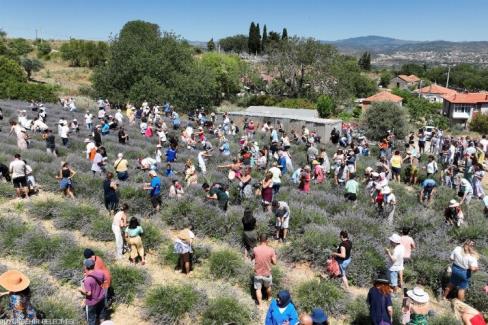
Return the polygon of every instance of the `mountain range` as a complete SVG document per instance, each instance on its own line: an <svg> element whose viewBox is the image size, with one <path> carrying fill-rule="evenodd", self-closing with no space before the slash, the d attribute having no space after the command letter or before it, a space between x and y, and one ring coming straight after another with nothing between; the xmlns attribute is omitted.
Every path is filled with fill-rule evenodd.
<svg viewBox="0 0 488 325"><path fill-rule="evenodd" d="M341 52L349 54L355 54L366 51L371 52L374 54L391 54L397 52L424 52L428 51L439 52L450 52L454 51L465 52L488 52L488 41L453 42L440 40L432 41L417 41L403 40L387 37L371 35L369 36L363 36L334 41L321 41L324 43L336 46Z"/></svg>

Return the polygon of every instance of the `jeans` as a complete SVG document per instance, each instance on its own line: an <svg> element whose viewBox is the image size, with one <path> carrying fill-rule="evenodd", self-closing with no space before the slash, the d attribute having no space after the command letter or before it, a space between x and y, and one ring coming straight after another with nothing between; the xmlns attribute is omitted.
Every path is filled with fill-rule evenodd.
<svg viewBox="0 0 488 325"><path fill-rule="evenodd" d="M280 189L281 183L273 183L272 187L273 191L273 195L274 195L278 194Z"/></svg>
<svg viewBox="0 0 488 325"><path fill-rule="evenodd" d="M116 225L112 225L112 230L115 236L116 248L116 256L117 258L121 258L123 254L123 239L121 229L120 227Z"/></svg>
<svg viewBox="0 0 488 325"><path fill-rule="evenodd" d="M69 145L68 144L69 139L67 138L61 138L62 140L63 145L65 146Z"/></svg>
<svg viewBox="0 0 488 325"><path fill-rule="evenodd" d="M105 299L103 299L95 305L91 306L86 306L86 313L88 324L89 325L95 325L97 324L97 320L105 320L106 316Z"/></svg>

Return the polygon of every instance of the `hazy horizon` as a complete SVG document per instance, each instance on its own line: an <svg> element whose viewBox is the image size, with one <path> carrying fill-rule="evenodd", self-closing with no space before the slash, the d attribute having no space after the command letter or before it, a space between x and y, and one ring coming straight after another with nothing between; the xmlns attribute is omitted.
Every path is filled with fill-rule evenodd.
<svg viewBox="0 0 488 325"><path fill-rule="evenodd" d="M218 0L201 1L187 0L172 2L151 0L137 3L129 0L114 1L78 0L68 2L57 0L48 0L42 1L27 0L15 2L9 1L2 4L0 15L0 27L11 37L22 37L32 39L37 35L42 38L63 40L71 38L106 40L112 35L116 35L127 21L140 19L158 24L162 31L170 31L190 41L207 41L211 38L217 39L236 34L247 34L251 20L260 23L261 29L265 23L268 30L281 32L285 26L290 35L294 35L328 41L332 41L373 35L411 41L435 41L439 40L460 42L473 41L487 41L484 13L488 12L488 1L480 0L467 0L462 2L451 0L413 0L408 3L385 0L345 0L339 3L313 0L305 0L300 2L271 0L267 1L252 1L241 2Z"/></svg>

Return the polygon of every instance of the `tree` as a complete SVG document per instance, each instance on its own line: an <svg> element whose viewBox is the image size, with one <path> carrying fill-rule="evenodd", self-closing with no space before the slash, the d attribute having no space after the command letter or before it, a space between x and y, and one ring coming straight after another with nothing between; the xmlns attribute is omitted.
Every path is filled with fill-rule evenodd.
<svg viewBox="0 0 488 325"><path fill-rule="evenodd" d="M423 77L426 71L426 66L413 63L410 63L402 65L398 73L399 74L411 75L415 75L419 77Z"/></svg>
<svg viewBox="0 0 488 325"><path fill-rule="evenodd" d="M384 138L387 134L387 130L392 130L395 134L397 138L404 138L408 133L409 130L406 109L392 102L380 102L378 103L374 103L369 107L368 107L363 115L362 126L365 130L365 134L370 140L378 141Z"/></svg>
<svg viewBox="0 0 488 325"><path fill-rule="evenodd" d="M380 84L383 88L387 88L390 83L393 76L392 72L388 70L385 70L381 72L380 77Z"/></svg>
<svg viewBox="0 0 488 325"><path fill-rule="evenodd" d="M7 34L3 29L0 29L0 39L6 38Z"/></svg>
<svg viewBox="0 0 488 325"><path fill-rule="evenodd" d="M38 43L37 48L37 54L38 58L41 58L46 57L51 53L52 49L50 44L46 41L42 41Z"/></svg>
<svg viewBox="0 0 488 325"><path fill-rule="evenodd" d="M29 53L33 50L33 48L29 42L25 39L21 38L15 38L10 40L8 44L10 49L15 55L19 56L23 56Z"/></svg>
<svg viewBox="0 0 488 325"><path fill-rule="evenodd" d="M255 45L256 33L256 26L254 22L252 22L250 26L249 32L248 43L248 52L251 54L255 54L257 51L257 49Z"/></svg>
<svg viewBox="0 0 488 325"><path fill-rule="evenodd" d="M94 71L92 79L93 87L98 95L119 103L131 101L139 105L144 99L154 103L161 103L166 99L179 109L188 110L201 106L211 107L219 102L217 95L217 77L215 71L208 69L202 65L198 58L193 58L193 48L186 42L170 33L161 33L157 25L142 21L132 21L125 24L118 36L111 40L106 63L97 67Z"/></svg>
<svg viewBox="0 0 488 325"><path fill-rule="evenodd" d="M27 74L27 77L30 81L31 79L32 72L36 72L40 70L43 66L42 62L36 59L25 58L25 57L21 59L21 64Z"/></svg>
<svg viewBox="0 0 488 325"><path fill-rule="evenodd" d="M281 33L282 39L283 40L287 40L288 38L288 33L286 28L283 28L282 35Z"/></svg>
<svg viewBox="0 0 488 325"><path fill-rule="evenodd" d="M261 52L265 52L267 48L268 39L267 28L266 23L263 27L263 32L261 44Z"/></svg>
<svg viewBox="0 0 488 325"><path fill-rule="evenodd" d="M70 38L69 42L63 43L60 48L61 55L63 59L69 61L71 66L78 67L94 67L102 64L106 61L108 53L108 47L107 43L99 41L99 42L81 40L71 39Z"/></svg>
<svg viewBox="0 0 488 325"><path fill-rule="evenodd" d="M215 44L213 38L212 38L208 41L207 46L207 50L210 51L210 52L215 50Z"/></svg>
<svg viewBox="0 0 488 325"><path fill-rule="evenodd" d="M359 60L358 59L358 64L362 69L367 71L371 70L371 56L369 52L364 52L361 56Z"/></svg>
<svg viewBox="0 0 488 325"><path fill-rule="evenodd" d="M336 106L333 100L330 96L322 95L318 97L316 104L318 113L321 118L328 118L336 114Z"/></svg>
<svg viewBox="0 0 488 325"><path fill-rule="evenodd" d="M219 40L219 44L221 49L225 52L232 52L239 53L248 52L248 37L244 35L240 34L232 36L230 36Z"/></svg>
<svg viewBox="0 0 488 325"><path fill-rule="evenodd" d="M477 114L471 121L469 125L470 132L471 131L478 132L482 134L487 134L488 132L488 115L486 114Z"/></svg>

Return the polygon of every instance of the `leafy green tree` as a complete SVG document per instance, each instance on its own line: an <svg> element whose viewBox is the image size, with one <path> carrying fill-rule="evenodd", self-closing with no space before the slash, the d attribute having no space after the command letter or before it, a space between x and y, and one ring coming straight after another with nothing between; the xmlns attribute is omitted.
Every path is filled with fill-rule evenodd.
<svg viewBox="0 0 488 325"><path fill-rule="evenodd" d="M263 32L261 44L261 51L264 52L267 50L268 36L266 23L263 27Z"/></svg>
<svg viewBox="0 0 488 325"><path fill-rule="evenodd" d="M207 45L207 50L210 51L210 52L215 50L215 43L212 37L208 42Z"/></svg>
<svg viewBox="0 0 488 325"><path fill-rule="evenodd" d="M426 71L426 67L423 65L413 63L410 63L402 65L398 73L399 74L411 75L411 74L415 75L419 77L423 77Z"/></svg>
<svg viewBox="0 0 488 325"><path fill-rule="evenodd" d="M49 42L46 41L42 41L37 44L37 54L38 58L41 58L46 57L51 53L52 49L52 48Z"/></svg>
<svg viewBox="0 0 488 325"><path fill-rule="evenodd" d="M484 134L488 134L488 115L486 114L477 114L471 121L469 125L469 129L472 131L477 132Z"/></svg>
<svg viewBox="0 0 488 325"><path fill-rule="evenodd" d="M108 47L107 43L72 39L70 41L62 44L60 51L63 59L69 61L71 66L78 67L94 67L103 64L106 60L108 53Z"/></svg>
<svg viewBox="0 0 488 325"><path fill-rule="evenodd" d="M26 57L22 58L21 59L21 64L27 74L27 77L30 81L32 73L32 72L36 72L40 70L43 66L42 62L36 59L24 58Z"/></svg>
<svg viewBox="0 0 488 325"><path fill-rule="evenodd" d="M371 70L371 56L369 52L364 52L361 56L358 61L358 65L364 70L368 71Z"/></svg>
<svg viewBox="0 0 488 325"><path fill-rule="evenodd" d="M282 40L287 40L288 38L288 33L286 28L283 28L281 36L282 36Z"/></svg>
<svg viewBox="0 0 488 325"><path fill-rule="evenodd" d="M29 42L25 39L21 38L14 38L9 41L8 44L9 47L14 54L18 56L22 56L32 52L33 48Z"/></svg>
<svg viewBox="0 0 488 325"><path fill-rule="evenodd" d="M373 103L370 107L369 106L363 114L364 117L362 122L362 126L365 130L365 135L370 139L378 141L385 137L388 130L392 130L398 138L404 138L408 133L409 127L406 109L394 103L388 102L381 102L377 103Z"/></svg>
<svg viewBox="0 0 488 325"><path fill-rule="evenodd" d="M279 43L281 39L281 37L280 33L272 31L270 31L269 34L269 41L272 42Z"/></svg>
<svg viewBox="0 0 488 325"><path fill-rule="evenodd" d="M106 63L97 67L93 75L93 87L98 95L109 98L112 102L121 102L132 101L139 104L144 100L160 103L164 100L170 100L178 109L188 110L200 106L211 106L218 103L217 92L217 79L214 71L206 71L205 67L193 57L193 49L187 42L183 41L172 34L166 33L162 35L157 25L142 21L131 21L124 25L119 35L110 42L108 57Z"/></svg>
<svg viewBox="0 0 488 325"><path fill-rule="evenodd" d="M232 52L239 53L248 52L248 37L244 35L240 34L238 35L230 36L219 40L219 44L222 50L226 52Z"/></svg>
<svg viewBox="0 0 488 325"><path fill-rule="evenodd" d="M380 84L383 88L387 88L390 83L393 76L392 72L388 70L385 70L381 72L380 77Z"/></svg>
<svg viewBox="0 0 488 325"><path fill-rule="evenodd" d="M322 95L318 97L316 104L318 113L321 118L328 118L334 116L336 113L336 105L334 101L330 96Z"/></svg>
<svg viewBox="0 0 488 325"><path fill-rule="evenodd" d="M3 56L0 56L0 82L17 82L21 83L26 81L25 75L23 71L21 66L15 61Z"/></svg>
<svg viewBox="0 0 488 325"><path fill-rule="evenodd" d="M3 29L0 29L0 38L6 38L7 34Z"/></svg>

